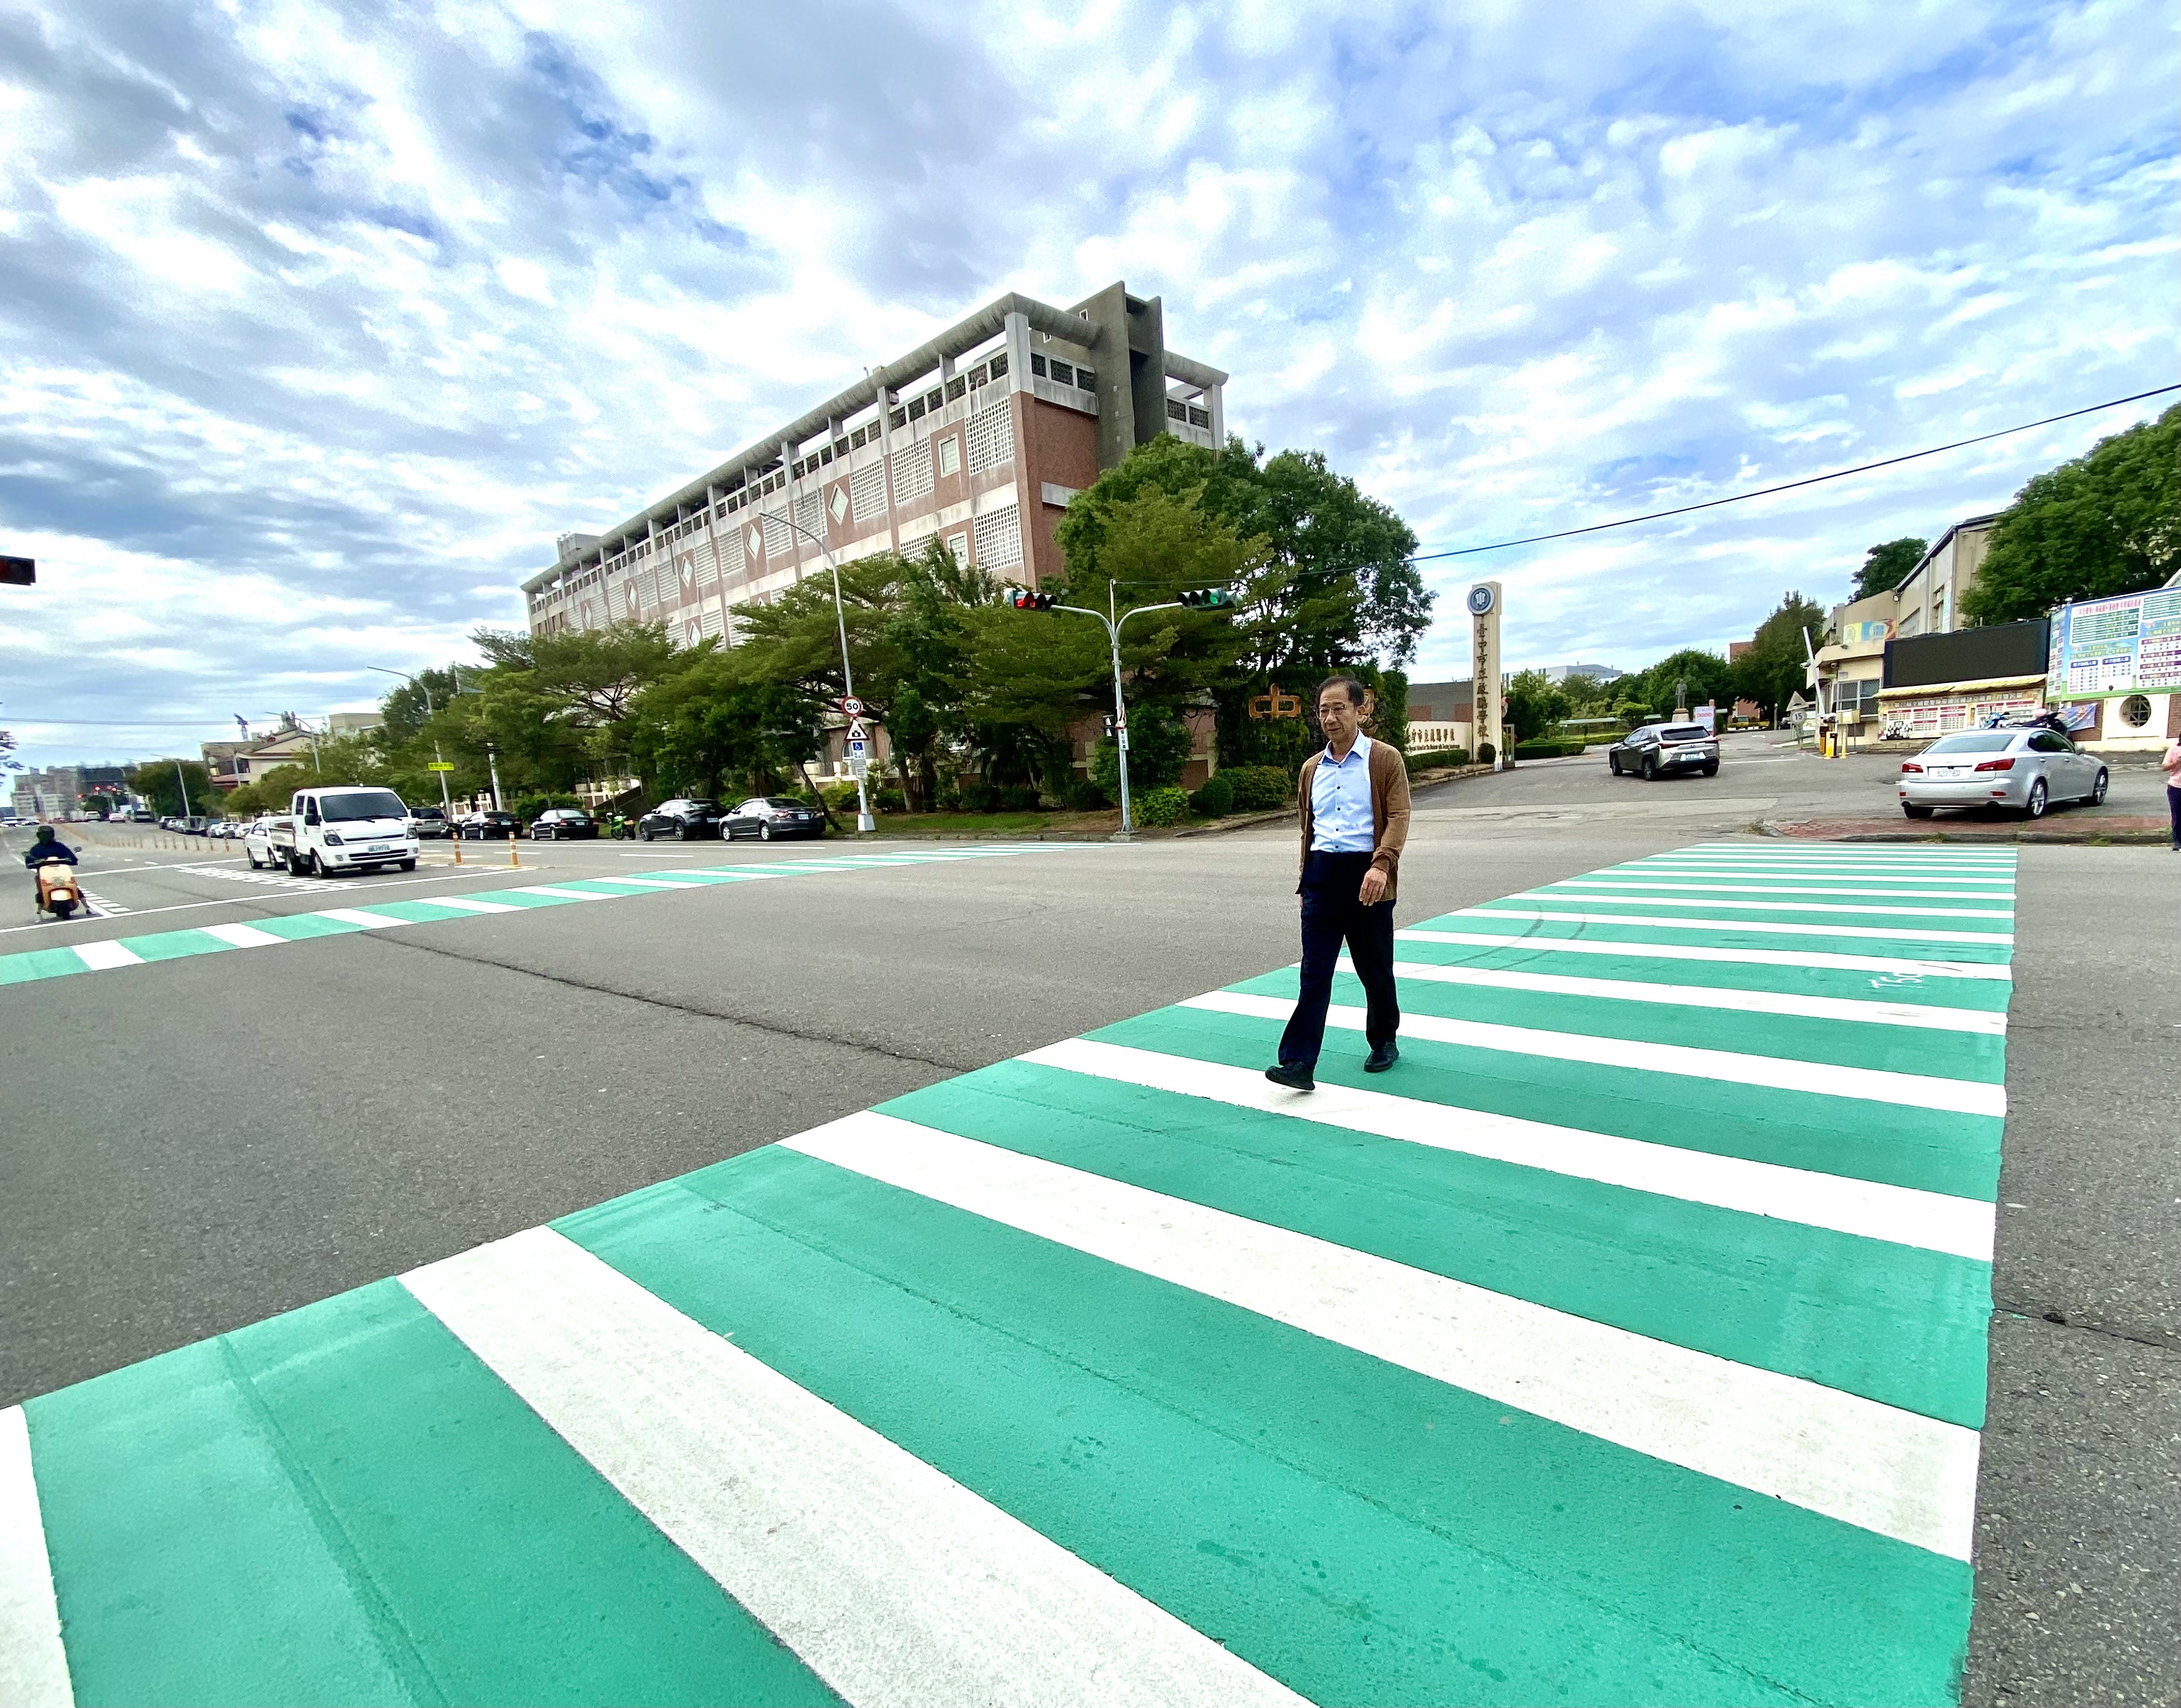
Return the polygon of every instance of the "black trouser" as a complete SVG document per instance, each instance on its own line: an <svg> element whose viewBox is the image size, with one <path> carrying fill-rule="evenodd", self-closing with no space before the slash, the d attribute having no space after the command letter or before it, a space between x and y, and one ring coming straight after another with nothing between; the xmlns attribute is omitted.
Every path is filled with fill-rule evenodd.
<svg viewBox="0 0 2181 1708"><path fill-rule="evenodd" d="M2173 846L2181 850L2181 789L2169 785L2167 791L2169 807Z"/></svg>
<svg viewBox="0 0 2181 1708"><path fill-rule="evenodd" d="M1372 863L1368 853L1311 853L1300 885L1302 959L1298 1000L1279 1045L1278 1060L1284 1066L1314 1069L1321 1050L1338 957L1344 941L1367 996L1367 1041L1373 1047L1393 1041L1400 1022L1394 977L1394 903L1386 901L1367 906L1360 901L1359 887Z"/></svg>

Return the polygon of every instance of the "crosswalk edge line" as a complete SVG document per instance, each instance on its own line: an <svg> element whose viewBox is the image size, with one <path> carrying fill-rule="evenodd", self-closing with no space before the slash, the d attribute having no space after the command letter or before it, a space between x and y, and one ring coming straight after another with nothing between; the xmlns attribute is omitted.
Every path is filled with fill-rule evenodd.
<svg viewBox="0 0 2181 1708"><path fill-rule="evenodd" d="M37 1491L25 1410L18 1404L0 1410L0 1703L29 1708L69 1708L75 1698Z"/></svg>

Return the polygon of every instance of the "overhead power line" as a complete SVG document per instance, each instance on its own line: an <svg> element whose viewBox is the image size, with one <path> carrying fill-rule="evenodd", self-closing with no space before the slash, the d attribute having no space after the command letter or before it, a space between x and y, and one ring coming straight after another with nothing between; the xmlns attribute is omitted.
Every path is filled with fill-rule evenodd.
<svg viewBox="0 0 2181 1708"><path fill-rule="evenodd" d="M1847 468L1725 497L1560 531L1481 545L1415 555L1407 561L1417 562L1470 556L1612 529L1737 503L1852 476L1994 439L2178 390L2178 383L1965 439Z"/></svg>

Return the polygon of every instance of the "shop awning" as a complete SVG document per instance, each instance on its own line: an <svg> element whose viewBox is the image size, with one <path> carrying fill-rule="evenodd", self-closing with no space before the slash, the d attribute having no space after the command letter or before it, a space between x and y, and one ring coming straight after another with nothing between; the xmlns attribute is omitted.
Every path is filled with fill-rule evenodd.
<svg viewBox="0 0 2181 1708"><path fill-rule="evenodd" d="M1878 696L1881 701L1917 698L1957 696L2017 688L2042 688L2047 677L2041 674L1944 683L1935 683L1881 689Z"/></svg>

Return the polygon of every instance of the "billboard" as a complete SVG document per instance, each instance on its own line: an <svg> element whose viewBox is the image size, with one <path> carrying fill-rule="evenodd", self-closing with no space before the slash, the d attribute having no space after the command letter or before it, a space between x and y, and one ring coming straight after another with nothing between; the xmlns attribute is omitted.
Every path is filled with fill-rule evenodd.
<svg viewBox="0 0 2181 1708"><path fill-rule="evenodd" d="M2040 618L1891 640L1885 646L1883 685L1889 689L2035 676L2046 668L2048 647L2047 619Z"/></svg>
<svg viewBox="0 0 2181 1708"><path fill-rule="evenodd" d="M2089 699L2181 690L2181 588L2170 588L2063 605L2051 617L2047 672L2049 697L2057 699Z"/></svg>

